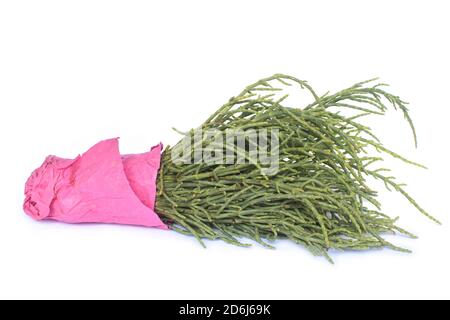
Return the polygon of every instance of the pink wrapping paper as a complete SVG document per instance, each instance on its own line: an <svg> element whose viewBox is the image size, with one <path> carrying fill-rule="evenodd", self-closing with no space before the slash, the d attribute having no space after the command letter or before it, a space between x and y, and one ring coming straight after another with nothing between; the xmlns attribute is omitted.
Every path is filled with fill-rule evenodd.
<svg viewBox="0 0 450 320"><path fill-rule="evenodd" d="M165 229L169 229L154 211L156 192L156 180L159 168L162 148L161 144L154 147L148 153L121 156L117 138L99 142L84 154L72 160L51 156L47 157L42 166L34 171L26 183L24 209L27 214L37 220L49 219L70 223L109 223L135 225Z"/></svg>

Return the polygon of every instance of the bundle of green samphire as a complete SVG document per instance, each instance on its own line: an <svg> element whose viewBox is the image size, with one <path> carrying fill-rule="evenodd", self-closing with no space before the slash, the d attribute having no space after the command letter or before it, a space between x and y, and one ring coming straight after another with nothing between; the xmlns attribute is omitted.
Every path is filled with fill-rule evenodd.
<svg viewBox="0 0 450 320"><path fill-rule="evenodd" d="M405 103L400 98L385 91L384 84L372 84L374 80L359 83L335 94L317 95L308 83L291 76L277 74L249 86L240 94L232 98L200 126L201 132L216 132L215 136L202 135L200 140L194 138L199 130L191 130L175 148L166 148L163 154L157 184L156 211L171 228L184 234L193 235L203 244L202 239L218 239L240 246L249 246L242 239L249 238L271 249L272 240L287 239L307 247L313 254L325 256L331 261L328 253L329 249L348 250L362 250L387 247L396 250L407 252L382 238L383 233L398 233L415 237L410 233L396 225L396 220L381 212L381 205L377 200L377 194L368 184L369 177L381 180L389 190L394 190L400 193L423 214L435 222L440 223L418 205L403 187L379 165L384 160L378 155L384 153L416 166L423 167L385 148L370 128L360 123L361 118L370 115L384 115L388 104L401 111L411 127L416 141L416 134ZM250 135L244 135L245 150L235 140L219 145L229 131L252 132L264 130L276 133L277 143L275 147L264 144L269 158L276 155L278 169L273 172L264 169L262 164L249 157ZM312 102L305 106L289 106L285 90L293 85L312 93ZM228 161L224 163L207 163L203 161L191 161L199 150L210 150L211 156L221 149L228 159L243 158L248 161ZM174 155L182 149L184 161L174 161ZM348 110L353 115L342 115L342 110Z"/></svg>

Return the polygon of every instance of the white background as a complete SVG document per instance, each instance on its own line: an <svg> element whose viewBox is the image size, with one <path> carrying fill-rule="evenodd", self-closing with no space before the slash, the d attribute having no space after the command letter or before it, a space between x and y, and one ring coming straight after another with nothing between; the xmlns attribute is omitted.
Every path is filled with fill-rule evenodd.
<svg viewBox="0 0 450 320"><path fill-rule="evenodd" d="M241 1L17 1L0 1L0 298L242 298L293 299L308 298L450 298L450 245L448 150L450 107L449 103L450 5L448 1ZM399 113L391 112L384 119L374 119L372 123L388 146L427 165L429 170L420 170L395 161L388 161L397 176L408 183L408 191L430 212L443 221L443 226L438 226L422 216L400 196L382 191L385 212L400 217L400 224L421 237L417 241L395 236L388 239L414 250L410 255L385 250L360 253L332 253L336 265L310 255L305 249L284 241L279 242L277 250L264 249L257 245L249 249L235 247L219 242L208 242L205 250L193 239L176 233L136 227L101 225L71 225L35 222L22 212L23 186L31 171L41 164L47 153L71 158L102 139L120 136L122 152L142 152L160 141L171 145L179 138L170 128L188 129L196 126L230 97L254 81L278 72L287 73L309 81L319 92L334 91L375 76L391 84L391 91L409 101L419 136L419 149L414 149L409 129Z"/></svg>

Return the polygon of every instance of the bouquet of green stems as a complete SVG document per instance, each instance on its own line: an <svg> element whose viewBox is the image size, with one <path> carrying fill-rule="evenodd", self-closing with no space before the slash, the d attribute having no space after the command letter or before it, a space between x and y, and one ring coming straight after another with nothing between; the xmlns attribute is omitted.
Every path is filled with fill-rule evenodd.
<svg viewBox="0 0 450 320"><path fill-rule="evenodd" d="M250 85L238 95L233 97L208 118L201 126L183 134L184 138L177 144L162 151L162 145L155 146L149 153L122 156L119 151L117 139L103 141L78 158L71 160L50 156L32 175L26 185L25 212L37 220L51 219L70 223L99 222L141 225L175 230L195 237L204 245L204 239L219 239L238 246L248 246L244 238L253 240L266 247L273 248L273 240L288 239L309 249L313 254L322 255L331 261L329 250L363 250L385 247L404 252L409 252L385 240L382 235L386 233L400 233L411 237L415 236L397 225L397 219L383 213L376 191L368 184L374 179L382 181L387 189L399 192L419 211L433 221L440 223L422 208L381 164L384 154L418 167L424 167L386 148L369 127L361 123L362 118L371 115L384 115L389 106L401 111L411 128L417 146L416 133L405 102L385 90L386 84L376 84L375 79L359 83L334 94L318 95L308 83L288 75L276 74ZM296 88L306 90L312 97L309 104L301 106L290 103L292 99L285 93Z"/></svg>

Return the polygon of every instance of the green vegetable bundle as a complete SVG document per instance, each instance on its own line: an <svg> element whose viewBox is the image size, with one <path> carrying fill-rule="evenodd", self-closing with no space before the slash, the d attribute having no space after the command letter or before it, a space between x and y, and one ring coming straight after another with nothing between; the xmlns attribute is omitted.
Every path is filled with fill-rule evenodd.
<svg viewBox="0 0 450 320"><path fill-rule="evenodd" d="M275 239L287 239L307 247L313 254L325 256L331 261L328 253L329 249L348 250L362 250L387 247L399 251L409 251L391 244L381 237L385 233L398 233L413 237L415 236L396 225L396 220L381 212L381 205L377 199L377 194L368 183L369 178L381 180L389 190L395 190L408 199L410 203L431 220L440 223L418 205L404 189L380 164L383 160L379 155L386 154L413 165L423 167L385 148L370 128L358 121L367 115L385 115L388 104L401 111L411 127L416 141L416 134L405 102L384 90L385 84L373 84L373 80L359 83L335 94L317 95L308 83L291 76L277 74L250 85L239 95L232 98L203 123L199 129L205 131L212 130L224 134L230 130L277 130L279 142L276 150L268 148L269 154L276 152L279 158L277 173L267 174L259 163L253 161L229 164L181 163L173 161L173 151L183 143L164 151L157 184L156 211L171 228L185 234L194 236L203 244L202 239L219 239L240 246L249 246L242 239L249 238L271 249ZM311 92L312 102L304 107L289 106L285 90L294 85ZM235 142L224 146L224 150L236 158L243 153ZM200 144L204 150L215 146L214 139L202 138ZM188 151L191 159L196 151L195 142ZM196 130L190 130L184 138L193 139ZM348 110L351 115L344 115L343 110Z"/></svg>

